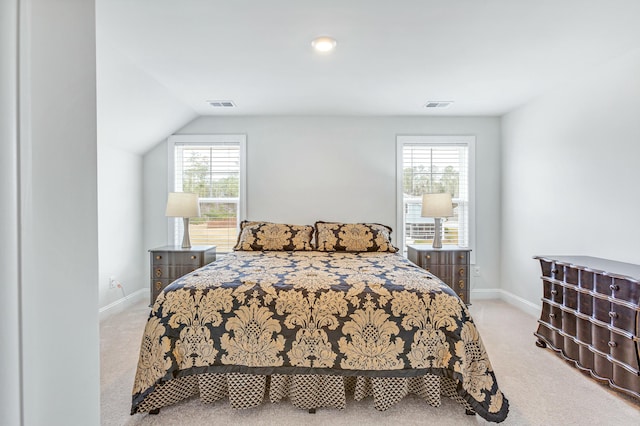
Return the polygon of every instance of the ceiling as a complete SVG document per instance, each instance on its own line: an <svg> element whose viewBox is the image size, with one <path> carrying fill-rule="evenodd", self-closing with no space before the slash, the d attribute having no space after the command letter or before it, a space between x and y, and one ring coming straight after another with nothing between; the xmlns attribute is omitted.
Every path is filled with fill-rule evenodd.
<svg viewBox="0 0 640 426"><path fill-rule="evenodd" d="M640 47L640 0L405 0L401 1L343 0L308 1L302 0L97 0L98 111L99 141L142 152L199 115L502 115L552 88ZM332 54L317 54L311 48L311 40L318 35L329 35L337 39L337 48ZM233 100L237 108L212 108L206 100ZM426 101L455 101L446 109L425 109Z"/></svg>

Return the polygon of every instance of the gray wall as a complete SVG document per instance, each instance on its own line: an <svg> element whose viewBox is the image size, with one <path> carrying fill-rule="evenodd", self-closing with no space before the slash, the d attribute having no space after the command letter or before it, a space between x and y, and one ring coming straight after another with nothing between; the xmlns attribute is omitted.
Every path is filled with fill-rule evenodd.
<svg viewBox="0 0 640 426"><path fill-rule="evenodd" d="M104 143L98 143L98 208L99 262L99 304L101 308L143 289L148 289L148 271L145 267L145 250L143 244L143 161L142 156ZM110 283L112 276L122 287L111 288Z"/></svg>
<svg viewBox="0 0 640 426"><path fill-rule="evenodd" d="M531 307L540 305L541 289L539 264L530 257L541 254L571 254L596 256L640 264L638 213L640 209L638 162L640 155L640 49L633 54L620 58L594 70L587 70L568 85L550 90L542 97L503 117L502 242L502 285L505 290L529 302Z"/></svg>
<svg viewBox="0 0 640 426"><path fill-rule="evenodd" d="M176 134L247 134L247 218L280 222L313 224L315 220L370 221L396 226L396 134L473 135L477 137L476 159L477 263L482 269L481 277L472 277L472 287L489 289L498 288L499 261L500 185L500 118L450 117L446 118L392 117L259 116L255 117L200 117L179 130ZM166 164L167 148L164 142L145 155L145 243L149 246L167 243L167 219L163 216L167 190Z"/></svg>
<svg viewBox="0 0 640 426"><path fill-rule="evenodd" d="M3 1L0 9L2 60L0 83L3 93L0 97L2 142L0 146L2 178L0 182L2 253L2 351L2 399L0 407L0 423L8 425L99 425L99 387L97 199L96 168L95 30L93 1L53 2L49 0ZM19 70L19 91L17 85L15 70ZM21 10L20 18L15 12L18 4Z"/></svg>

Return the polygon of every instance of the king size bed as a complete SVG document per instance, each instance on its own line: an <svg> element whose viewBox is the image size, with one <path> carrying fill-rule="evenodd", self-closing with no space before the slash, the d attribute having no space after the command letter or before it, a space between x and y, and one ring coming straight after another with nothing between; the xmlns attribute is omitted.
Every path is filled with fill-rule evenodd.
<svg viewBox="0 0 640 426"><path fill-rule="evenodd" d="M468 310L454 292L436 277L414 265L397 253L390 241L388 227L375 224L342 224L319 222L313 227L244 221L235 252L175 281L160 294L152 308L144 333L133 391L132 413L157 412L160 408L197 395L205 403L227 398L233 408L248 408L260 405L267 396L272 403L287 399L297 407L311 411L321 407L345 408L347 393L359 400L372 395L375 409L385 410L410 393L417 394L431 406L439 406L441 396L449 397L460 403L461 407L490 421L501 422L508 414L508 402L499 389L487 354Z"/></svg>

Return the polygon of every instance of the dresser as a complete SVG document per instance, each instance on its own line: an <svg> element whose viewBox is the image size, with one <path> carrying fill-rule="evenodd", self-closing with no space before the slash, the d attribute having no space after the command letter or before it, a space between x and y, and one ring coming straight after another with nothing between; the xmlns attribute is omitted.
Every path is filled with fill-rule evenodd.
<svg viewBox="0 0 640 426"><path fill-rule="evenodd" d="M189 249L178 246L164 246L149 250L150 256L150 303L152 306L161 291L167 286L177 279L209 263L215 261L216 257L216 246L193 246Z"/></svg>
<svg viewBox="0 0 640 426"><path fill-rule="evenodd" d="M589 372L592 377L608 383L610 387L640 399L640 265L631 264L584 256L534 256L541 264L543 292L542 310L535 335L538 339L536 343L540 348L548 346L581 369Z"/></svg>
<svg viewBox="0 0 640 426"><path fill-rule="evenodd" d="M456 246L444 246L439 249L435 249L430 245L407 245L407 258L412 262L435 275L455 291L465 304L470 304L469 289L470 249Z"/></svg>

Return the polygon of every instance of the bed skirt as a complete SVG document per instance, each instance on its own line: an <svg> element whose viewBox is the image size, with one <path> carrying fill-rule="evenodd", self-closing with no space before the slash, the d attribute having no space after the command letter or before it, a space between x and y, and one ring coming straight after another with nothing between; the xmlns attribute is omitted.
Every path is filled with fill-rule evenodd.
<svg viewBox="0 0 640 426"><path fill-rule="evenodd" d="M372 395L374 409L383 411L394 405L408 394L415 394L424 399L426 403L434 407L440 406L441 395L446 396L461 404L466 410L472 410L471 406L457 394L455 382L449 378L429 375L405 378L381 377L349 377L334 375L257 375L233 373L225 374L204 373L177 378L159 385L138 407L137 412L147 412L159 409L197 395L203 403L211 403L227 397L231 407L239 409L249 408L261 405L266 396L273 404L288 398L294 406L301 409L312 409L326 407L341 409L346 408L346 394L352 395L357 402Z"/></svg>

